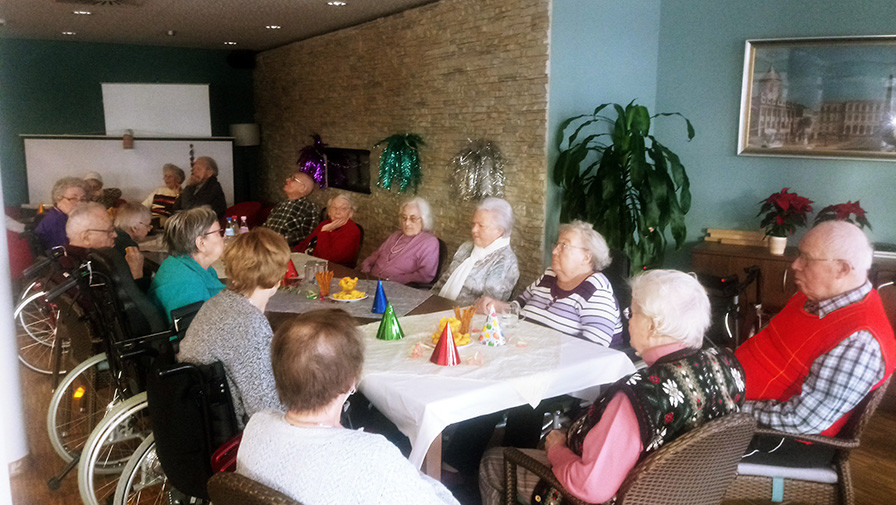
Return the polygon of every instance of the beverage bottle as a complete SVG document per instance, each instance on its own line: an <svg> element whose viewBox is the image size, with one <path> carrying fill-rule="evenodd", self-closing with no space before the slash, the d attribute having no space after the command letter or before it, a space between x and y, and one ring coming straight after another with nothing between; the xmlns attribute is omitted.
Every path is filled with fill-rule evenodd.
<svg viewBox="0 0 896 505"><path fill-rule="evenodd" d="M240 226L239 231L240 234L245 233L247 233L249 230L247 222L247 216L241 216L241 222Z"/></svg>
<svg viewBox="0 0 896 505"><path fill-rule="evenodd" d="M234 235L234 222L233 218L229 217L226 218L225 237L233 237Z"/></svg>

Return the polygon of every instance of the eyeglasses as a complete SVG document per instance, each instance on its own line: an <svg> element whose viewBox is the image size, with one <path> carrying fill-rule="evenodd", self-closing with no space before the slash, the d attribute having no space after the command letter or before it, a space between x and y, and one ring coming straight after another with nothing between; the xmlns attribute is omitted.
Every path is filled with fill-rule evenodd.
<svg viewBox="0 0 896 505"><path fill-rule="evenodd" d="M399 221L401 222L405 222L407 221L413 223L417 223L421 221L423 219L419 216L413 216L403 215L403 214L399 216Z"/></svg>
<svg viewBox="0 0 896 505"><path fill-rule="evenodd" d="M102 233L106 234L111 235L115 233L115 228L110 228L112 229L88 229L85 231L89 232L93 232Z"/></svg>
<svg viewBox="0 0 896 505"><path fill-rule="evenodd" d="M813 261L842 261L848 264L850 263L846 260L833 258L815 258L811 257L807 254L801 251L797 257L797 261L798 260L804 263L809 263Z"/></svg>
<svg viewBox="0 0 896 505"><path fill-rule="evenodd" d="M298 183L303 184L304 182L303 180L297 177L293 176L288 178L287 177L287 182L293 181Z"/></svg>
<svg viewBox="0 0 896 505"><path fill-rule="evenodd" d="M587 250L587 248L580 246L576 246L572 245L567 242L557 242L553 244L553 248L555 249L559 248L561 252L563 252L568 248L574 248L578 249Z"/></svg>
<svg viewBox="0 0 896 505"><path fill-rule="evenodd" d="M220 229L210 231L202 234L205 236L217 233L219 236L224 237L225 235L225 229L221 228L218 228Z"/></svg>
<svg viewBox="0 0 896 505"><path fill-rule="evenodd" d="M88 200L85 195L85 197L62 197L59 199L63 200L66 200L72 202L87 202Z"/></svg>
<svg viewBox="0 0 896 505"><path fill-rule="evenodd" d="M630 307L625 307L622 312L622 316L627 320L630 320L632 316L632 312Z"/></svg>

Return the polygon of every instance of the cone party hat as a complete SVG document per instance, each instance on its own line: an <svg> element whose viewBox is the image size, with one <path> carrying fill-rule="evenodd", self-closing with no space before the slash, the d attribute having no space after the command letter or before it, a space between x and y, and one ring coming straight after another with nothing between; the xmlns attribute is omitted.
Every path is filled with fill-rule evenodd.
<svg viewBox="0 0 896 505"><path fill-rule="evenodd" d="M480 335L479 339L482 344L493 346L497 346L504 345L506 342L503 332L500 326L496 312L493 306L492 306L486 318L486 322Z"/></svg>
<svg viewBox="0 0 896 505"><path fill-rule="evenodd" d="M391 304L387 304L379 327L377 333L376 338L380 340L399 340L404 338L404 334L395 315L394 310Z"/></svg>
<svg viewBox="0 0 896 505"><path fill-rule="evenodd" d="M388 304L388 301L384 292L382 281L378 280L377 288L372 307L372 313L384 313Z"/></svg>
<svg viewBox="0 0 896 505"><path fill-rule="evenodd" d="M296 269L292 260L290 259L287 266L287 271L283 279L289 280L290 279L294 279L298 277L298 273Z"/></svg>
<svg viewBox="0 0 896 505"><path fill-rule="evenodd" d="M460 357L450 328L450 324L446 324L431 356L430 361L441 366L454 366L460 364Z"/></svg>

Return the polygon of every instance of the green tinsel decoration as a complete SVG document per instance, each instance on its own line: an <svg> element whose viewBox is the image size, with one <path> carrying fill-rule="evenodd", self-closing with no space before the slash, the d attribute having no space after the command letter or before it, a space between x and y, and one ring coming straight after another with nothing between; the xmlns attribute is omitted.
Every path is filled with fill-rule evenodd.
<svg viewBox="0 0 896 505"><path fill-rule="evenodd" d="M379 178L377 186L390 191L394 181L399 184L398 192L402 193L410 186L415 192L422 179L418 147L425 144L421 137L415 134L395 134L378 142L374 147L385 143L386 146L380 160Z"/></svg>

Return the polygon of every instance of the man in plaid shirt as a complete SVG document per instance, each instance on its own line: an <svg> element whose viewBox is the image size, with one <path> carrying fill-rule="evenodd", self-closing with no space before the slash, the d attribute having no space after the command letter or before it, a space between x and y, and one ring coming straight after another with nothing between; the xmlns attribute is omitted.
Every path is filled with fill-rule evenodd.
<svg viewBox="0 0 896 505"><path fill-rule="evenodd" d="M311 176L304 172L297 170L285 180L284 191L289 199L276 205L263 225L281 234L287 241L291 248L304 239L312 232L319 222L320 218L320 208L314 203L305 198L314 191L315 183Z"/></svg>
<svg viewBox="0 0 896 505"><path fill-rule="evenodd" d="M896 341L879 296L867 279L872 259L872 249L865 234L854 225L843 221L828 221L819 224L806 234L799 247L799 255L791 266L799 291L769 325L739 348L736 353L746 372L746 403L742 410L752 413L761 425L790 433L836 435L855 406L872 390L889 377L896 365Z"/></svg>

